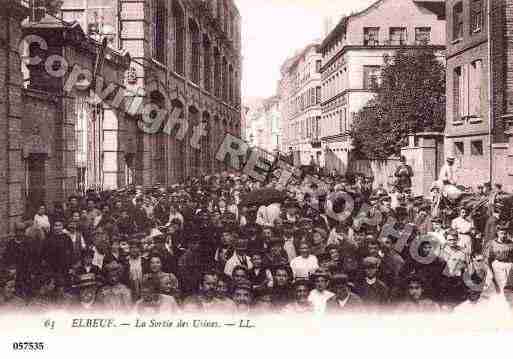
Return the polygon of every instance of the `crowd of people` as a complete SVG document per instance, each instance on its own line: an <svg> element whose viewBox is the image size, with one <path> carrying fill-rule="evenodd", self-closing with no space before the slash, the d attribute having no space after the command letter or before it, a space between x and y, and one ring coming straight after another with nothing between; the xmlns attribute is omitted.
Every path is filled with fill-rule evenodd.
<svg viewBox="0 0 513 359"><path fill-rule="evenodd" d="M2 255L0 282L0 312L41 312L59 310L83 313L98 311L156 314L200 312L211 313L302 313L323 314L400 312L411 313L472 311L495 296L510 298L513 261L513 244L508 220L510 209L501 198L508 198L498 187L482 186L469 196L475 201L450 202L435 186L432 199L411 196L411 170L398 170L399 181L389 189L384 184L373 188L371 179L364 176L326 176L314 181L308 179L292 179L286 188L281 187L275 177L263 184L241 173L223 173L195 178L169 187L145 188L134 186L115 191L89 191L83 195L71 195L66 203L55 203L50 214L43 203L35 214L27 214L24 221L16 223L14 237L8 240ZM345 193L354 199L350 215L343 218L329 215L327 208L338 213L344 211L346 202L329 203L331 193ZM270 203L245 201L247 196L276 190L285 194L283 201ZM423 237L417 246L397 246L398 238L406 234L408 245ZM476 217L476 202L479 207L480 218ZM377 213L379 221L369 221Z"/></svg>

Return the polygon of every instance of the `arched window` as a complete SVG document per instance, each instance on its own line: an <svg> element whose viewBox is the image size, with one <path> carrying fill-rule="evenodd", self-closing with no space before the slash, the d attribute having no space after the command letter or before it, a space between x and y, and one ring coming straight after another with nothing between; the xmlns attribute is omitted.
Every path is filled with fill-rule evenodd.
<svg viewBox="0 0 513 359"><path fill-rule="evenodd" d="M200 86L200 53L201 41L199 29L196 23L192 19L189 23L190 52L190 77L191 81Z"/></svg>
<svg viewBox="0 0 513 359"><path fill-rule="evenodd" d="M225 33L229 38L229 30L230 16L230 12L226 1L223 1L224 9L224 15L223 28Z"/></svg>
<svg viewBox="0 0 513 359"><path fill-rule="evenodd" d="M221 82L221 57L218 49L216 48L214 51L214 92L216 97L221 97L221 87L222 89Z"/></svg>
<svg viewBox="0 0 513 359"><path fill-rule="evenodd" d="M223 27L224 11L224 6L223 4L224 0L217 0L217 18L219 21L221 28Z"/></svg>
<svg viewBox="0 0 513 359"><path fill-rule="evenodd" d="M229 83L229 96L228 98L230 103L233 104L234 102L234 71L232 65L229 65L229 75L228 79Z"/></svg>
<svg viewBox="0 0 513 359"><path fill-rule="evenodd" d="M234 77L235 96L235 100L234 102L237 107L241 106L240 105L240 85L238 72L236 70Z"/></svg>
<svg viewBox="0 0 513 359"><path fill-rule="evenodd" d="M223 57L222 66L222 99L226 101L227 101L228 95L228 64L226 58Z"/></svg>
<svg viewBox="0 0 513 359"><path fill-rule="evenodd" d="M175 49L174 68L175 72L183 76L185 75L184 57L185 45L185 26L184 13L182 9L178 3L175 0L173 3L173 12L175 39Z"/></svg>
<svg viewBox="0 0 513 359"><path fill-rule="evenodd" d="M211 53L211 47L210 42L207 36L204 36L203 41L203 53L204 59L203 57L204 62L203 66L204 74L203 78L204 82L204 89L209 92L210 92L212 87L211 84L211 71L212 73L211 58L212 54Z"/></svg>
<svg viewBox="0 0 513 359"><path fill-rule="evenodd" d="M151 9L152 23L151 21L152 31L152 55L154 59L163 64L166 64L166 54L167 32L167 11L164 0L153 0L151 4L152 5Z"/></svg>

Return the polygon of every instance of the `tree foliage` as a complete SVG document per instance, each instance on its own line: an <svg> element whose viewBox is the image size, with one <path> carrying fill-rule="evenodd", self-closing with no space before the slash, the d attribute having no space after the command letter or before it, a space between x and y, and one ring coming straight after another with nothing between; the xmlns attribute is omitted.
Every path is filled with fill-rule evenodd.
<svg viewBox="0 0 513 359"><path fill-rule="evenodd" d="M381 82L377 89L377 95L362 109L357 113L353 121L351 132L356 153L367 158L378 159L385 159L393 155L399 155L401 147L407 145L407 137L410 132L433 131L443 131L445 126L445 68L431 49L415 50L407 50L401 49L393 56L384 56L385 64L381 72Z"/></svg>

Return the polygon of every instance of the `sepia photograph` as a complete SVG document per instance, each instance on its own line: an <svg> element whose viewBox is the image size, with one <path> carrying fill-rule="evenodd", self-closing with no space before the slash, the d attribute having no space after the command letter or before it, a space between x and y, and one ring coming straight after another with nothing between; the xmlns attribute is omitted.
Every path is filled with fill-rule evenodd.
<svg viewBox="0 0 513 359"><path fill-rule="evenodd" d="M168 354L172 346L174 355L260 358L272 351L278 356L305 357L343 355L433 358L418 347L436 341L429 349L466 357L491 356L513 338L513 0L0 0L0 303L0 353L63 356L89 357L97 353L127 357ZM350 351L329 351L325 343L339 345L343 337ZM477 336L483 345L453 346Z"/></svg>

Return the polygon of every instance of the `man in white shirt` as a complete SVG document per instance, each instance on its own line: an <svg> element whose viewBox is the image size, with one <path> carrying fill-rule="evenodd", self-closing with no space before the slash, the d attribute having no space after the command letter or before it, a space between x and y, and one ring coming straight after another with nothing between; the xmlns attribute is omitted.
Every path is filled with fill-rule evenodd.
<svg viewBox="0 0 513 359"><path fill-rule="evenodd" d="M234 269L239 266L245 267L246 269L251 270L253 267L250 257L247 255L248 241L246 238L238 238L235 242L235 250L231 258L226 262L224 272L227 275L231 277Z"/></svg>
<svg viewBox="0 0 513 359"><path fill-rule="evenodd" d="M310 275L314 273L319 267L318 261L317 257L311 254L311 250L310 245L306 242L301 242L298 247L299 253L300 255L292 260L290 264L295 279L301 278L304 279L309 279Z"/></svg>
<svg viewBox="0 0 513 359"><path fill-rule="evenodd" d="M324 314L326 308L326 302L334 296L332 292L327 290L329 284L330 274L328 270L322 269L318 269L313 273L312 277L315 284L315 288L311 291L308 297L309 301L312 305L316 314Z"/></svg>
<svg viewBox="0 0 513 359"><path fill-rule="evenodd" d="M455 185L456 183L456 177L455 170L454 166L455 160L454 156L451 155L447 157L446 163L442 166L439 177L439 181L445 185L446 184L450 184Z"/></svg>

